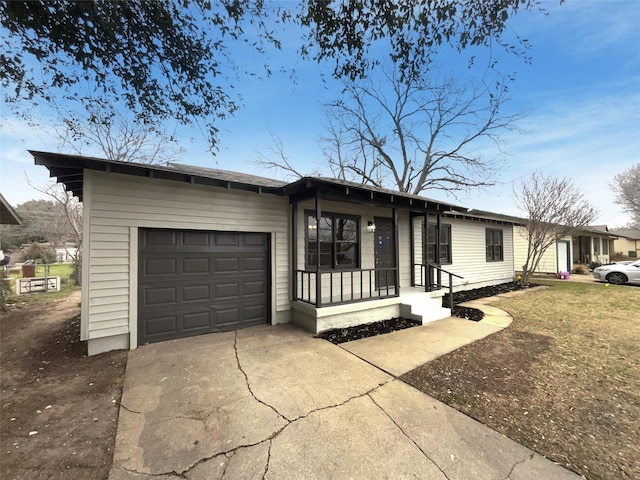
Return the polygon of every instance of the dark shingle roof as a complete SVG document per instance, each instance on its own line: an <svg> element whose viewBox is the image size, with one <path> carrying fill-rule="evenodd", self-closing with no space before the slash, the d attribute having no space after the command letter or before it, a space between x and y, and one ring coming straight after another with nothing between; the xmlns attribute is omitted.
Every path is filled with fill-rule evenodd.
<svg viewBox="0 0 640 480"><path fill-rule="evenodd" d="M288 183L278 180L244 173L225 170L173 163L169 163L167 167L176 171L188 174L196 174L205 177L225 181L255 185L259 186L276 188L285 186Z"/></svg>

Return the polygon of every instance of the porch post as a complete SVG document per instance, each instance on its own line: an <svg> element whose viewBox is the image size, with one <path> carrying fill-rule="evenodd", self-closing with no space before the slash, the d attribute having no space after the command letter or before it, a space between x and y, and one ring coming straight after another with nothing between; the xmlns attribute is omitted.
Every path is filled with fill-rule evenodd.
<svg viewBox="0 0 640 480"><path fill-rule="evenodd" d="M411 274L411 286L414 287L415 285L415 244L414 221L414 217L413 212L409 212L410 222L410 258L411 258L410 262Z"/></svg>
<svg viewBox="0 0 640 480"><path fill-rule="evenodd" d="M292 282L291 285L292 297L294 301L298 301L297 288L297 271L298 261L297 254L298 248L297 239L298 235L297 228L298 221L297 216L297 201L292 202L291 239L290 255L291 261Z"/></svg>
<svg viewBox="0 0 640 480"><path fill-rule="evenodd" d="M424 211L423 233L422 231L423 239L422 264L424 265L424 285L425 291L431 291L431 274L430 269L428 265L428 248L424 248L428 241L428 213ZM422 266L421 271L422 273Z"/></svg>
<svg viewBox="0 0 640 480"><path fill-rule="evenodd" d="M435 253L436 259L435 263L440 267L440 260L441 256L440 247L441 218L440 212L438 212L436 218L436 238ZM437 271L437 286L439 290L442 286L442 280L441 276L442 274L440 268Z"/></svg>
<svg viewBox="0 0 640 480"><path fill-rule="evenodd" d="M316 306L320 308L322 301L322 289L320 269L320 232L321 210L321 202L319 192L316 192L315 202L316 220L316 227L317 225L316 234Z"/></svg>
<svg viewBox="0 0 640 480"><path fill-rule="evenodd" d="M395 275L396 295L399 295L400 291L399 272L399 250L398 237L399 239L398 230L398 220L397 209L394 207L392 210L393 227L394 235L394 255L395 271Z"/></svg>

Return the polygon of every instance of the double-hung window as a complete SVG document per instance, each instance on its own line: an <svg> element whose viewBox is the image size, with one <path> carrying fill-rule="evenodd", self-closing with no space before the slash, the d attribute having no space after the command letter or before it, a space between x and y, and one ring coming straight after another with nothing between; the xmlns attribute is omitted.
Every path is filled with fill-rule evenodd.
<svg viewBox="0 0 640 480"><path fill-rule="evenodd" d="M315 212L305 211L306 247L306 269L314 269L318 266L323 269L359 268L359 217L341 214L335 214L323 212L319 222L316 220Z"/></svg>
<svg viewBox="0 0 640 480"><path fill-rule="evenodd" d="M503 242L503 231L496 229L486 229L486 261L489 262L504 261Z"/></svg>
<svg viewBox="0 0 640 480"><path fill-rule="evenodd" d="M446 264L451 264L452 260L451 247L451 225L445 224L441 224L440 229L440 252L439 259L436 259L436 238L437 240L436 229L437 225L433 223L429 223L427 227L427 236L425 244L426 249L425 254L426 261L429 263Z"/></svg>

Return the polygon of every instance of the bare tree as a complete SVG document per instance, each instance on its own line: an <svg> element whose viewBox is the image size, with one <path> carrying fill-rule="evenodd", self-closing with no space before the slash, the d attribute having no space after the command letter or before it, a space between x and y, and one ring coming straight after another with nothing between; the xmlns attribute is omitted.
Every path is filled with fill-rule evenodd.
<svg viewBox="0 0 640 480"><path fill-rule="evenodd" d="M260 167L283 172L286 177L294 179L299 179L306 176L319 176L319 172L315 170L309 173L303 173L293 164L286 153L281 139L273 132L270 129L269 132L272 142L268 152L257 151L258 159L254 160L252 163Z"/></svg>
<svg viewBox="0 0 640 480"><path fill-rule="evenodd" d="M83 230L83 210L82 203L61 185L54 182L49 183L41 187L34 184L27 180L30 186L39 192L44 194L51 199L48 203L53 203L59 208L56 208L59 223L63 224L65 234L57 239L50 239L50 243L54 246L61 244L64 239L69 239L74 242L77 249L75 255L72 255L74 267L74 279L77 285L81 283L81 269Z"/></svg>
<svg viewBox="0 0 640 480"><path fill-rule="evenodd" d="M179 161L184 149L179 146L176 136L162 129L156 124L146 123L141 119L127 112L126 108L118 109L112 105L106 105L100 102L94 101L74 111L59 110L59 115L62 119L63 126L58 132L61 142L60 150L68 147L81 155L86 148L100 151L105 158L115 161L144 163L149 164L164 164Z"/></svg>
<svg viewBox="0 0 640 480"><path fill-rule="evenodd" d="M614 176L613 182L609 185L612 187L616 197L615 202L622 206L625 212L629 213L632 218L632 227L636 228L640 228L640 162L626 170Z"/></svg>
<svg viewBox="0 0 640 480"><path fill-rule="evenodd" d="M504 104L507 100L507 86L499 81L491 88L481 82L468 81L464 83L453 76L439 77L429 71L422 76L403 78L383 70L382 79L378 85L370 79L345 85L341 99L325 104L330 119L328 134L323 140L325 158L332 170L353 180L380 186L390 186L404 192L416 194L428 189L439 189L453 192L493 184L494 158L484 158L479 150L487 139L497 153L502 152L500 134L506 131L516 129L516 122L523 114L501 114Z"/></svg>
<svg viewBox="0 0 640 480"><path fill-rule="evenodd" d="M588 225L597 217L597 210L589 203L571 180L567 178L557 178L536 173L521 182L518 189L514 189L513 197L518 208L526 214L526 223L523 235L528 241L527 257L520 283L527 284L532 273L535 272L544 253L561 238L570 235L578 229Z"/></svg>

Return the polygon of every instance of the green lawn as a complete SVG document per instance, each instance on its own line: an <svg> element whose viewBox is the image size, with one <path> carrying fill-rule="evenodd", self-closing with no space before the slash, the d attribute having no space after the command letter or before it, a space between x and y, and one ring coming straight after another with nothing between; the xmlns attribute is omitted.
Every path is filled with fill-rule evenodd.
<svg viewBox="0 0 640 480"><path fill-rule="evenodd" d="M405 381L537 452L593 480L640 478L640 358L638 347L640 340L640 287L564 282L546 282L535 279L536 283L545 283L550 288L498 301L495 306L510 313L514 319L511 327L439 358L403 376Z"/></svg>
<svg viewBox="0 0 640 480"><path fill-rule="evenodd" d="M37 293L18 295L12 294L7 297L7 304L20 303L35 303L46 302L66 297L72 292L80 287L74 285L70 278L73 270L73 264L69 263L57 263L46 266L40 264L36 265L35 277L44 277L48 268L47 276L52 277L59 276L61 283L61 288L59 292L41 293ZM23 278L22 272L13 270L9 274L9 279ZM11 280L11 290L15 293L15 282Z"/></svg>

